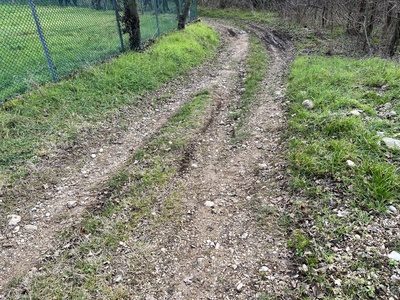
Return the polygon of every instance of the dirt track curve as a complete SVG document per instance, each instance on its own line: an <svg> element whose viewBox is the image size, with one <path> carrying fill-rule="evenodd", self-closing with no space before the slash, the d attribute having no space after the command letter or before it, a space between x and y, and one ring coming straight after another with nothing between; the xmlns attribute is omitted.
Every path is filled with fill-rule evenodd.
<svg viewBox="0 0 400 300"><path fill-rule="evenodd" d="M248 29L264 41L270 56L269 68L257 97L258 103L250 112L245 128L250 134L238 144L231 144L233 122L228 116L229 108L240 99L250 34L238 28L208 21L222 36L223 47L215 60L193 71L189 80L176 80L143 97L143 106L127 109L114 119L99 125L98 129L85 132L77 143L68 147L53 149L53 154L32 169L31 176L7 193L21 202L19 213L22 218L20 230L11 232L1 224L0 230L0 299L7 297L7 282L46 261L46 255L58 248L57 235L61 230L79 224L83 212L97 203L100 196L96 188L117 172L136 151L195 93L205 89L210 89L214 102L205 129L193 134L193 146L187 156L186 166L165 189L165 195L179 189L184 213L177 228L176 222L149 229L144 248L148 252L147 259L128 272L122 265L120 271L135 278L136 284L129 287L133 299L252 299L266 290L270 295L284 295L286 290L296 285L283 233L279 229L274 213L264 215L262 225L257 218L257 209L267 208L271 212L283 210L289 197L284 188L284 148L281 138L285 125L285 75L293 54L293 47L288 38L273 31L254 24L247 24ZM158 102L157 106L149 105L155 99L161 99L166 92L172 96ZM126 245L133 245L139 237L133 235ZM130 251L121 254L120 260L129 259ZM152 276L144 276L144 268L153 270ZM24 225L37 225L37 230L29 230ZM210 207L203 204L207 201L214 202ZM127 131L120 129L122 124L128 127Z"/></svg>

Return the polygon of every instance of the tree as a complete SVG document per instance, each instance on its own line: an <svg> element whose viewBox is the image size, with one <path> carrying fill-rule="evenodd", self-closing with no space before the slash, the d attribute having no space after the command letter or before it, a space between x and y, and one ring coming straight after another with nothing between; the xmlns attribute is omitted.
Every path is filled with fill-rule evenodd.
<svg viewBox="0 0 400 300"><path fill-rule="evenodd" d="M185 28L185 25L186 21L189 11L192 0L186 0L183 5L183 7L178 16L178 29L180 30Z"/></svg>
<svg viewBox="0 0 400 300"><path fill-rule="evenodd" d="M122 18L122 21L124 25L124 32L129 34L129 45L131 50L136 50L140 49L141 43L140 35L141 37L140 28L140 20L136 0L123 0L124 8L124 14Z"/></svg>

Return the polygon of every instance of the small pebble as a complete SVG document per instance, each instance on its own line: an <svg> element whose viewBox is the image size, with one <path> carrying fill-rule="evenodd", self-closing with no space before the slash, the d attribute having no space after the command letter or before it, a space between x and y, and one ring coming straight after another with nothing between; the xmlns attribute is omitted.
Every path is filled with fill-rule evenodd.
<svg viewBox="0 0 400 300"><path fill-rule="evenodd" d="M215 203L214 205L214 202L210 201L207 201L203 204L207 207L214 207Z"/></svg>
<svg viewBox="0 0 400 300"><path fill-rule="evenodd" d="M243 288L244 284L243 286L243 283L239 282L236 287L236 291L239 292L241 292Z"/></svg>

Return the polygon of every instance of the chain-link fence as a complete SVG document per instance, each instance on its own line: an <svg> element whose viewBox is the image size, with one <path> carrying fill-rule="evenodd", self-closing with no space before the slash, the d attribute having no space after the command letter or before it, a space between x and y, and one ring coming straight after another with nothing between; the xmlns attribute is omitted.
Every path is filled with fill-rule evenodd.
<svg viewBox="0 0 400 300"><path fill-rule="evenodd" d="M78 68L117 54L127 48L129 36L123 33L123 26L120 21L123 8L123 0L0 0L0 104L4 101L26 91L28 89L45 82L62 78ZM177 15L185 0L137 0L140 16L142 41L152 38L177 26ZM197 1L193 1L188 20L192 20L197 17Z"/></svg>

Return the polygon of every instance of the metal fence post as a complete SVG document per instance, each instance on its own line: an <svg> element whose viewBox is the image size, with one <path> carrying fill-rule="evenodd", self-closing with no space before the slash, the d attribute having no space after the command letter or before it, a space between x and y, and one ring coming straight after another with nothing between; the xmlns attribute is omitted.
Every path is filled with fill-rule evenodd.
<svg viewBox="0 0 400 300"><path fill-rule="evenodd" d="M53 81L57 81L57 78L55 73L53 64L46 42L43 31L41 27L41 26L33 0L28 0L33 17L35 21L36 26L40 39L46 58L50 71Z"/></svg>
<svg viewBox="0 0 400 300"><path fill-rule="evenodd" d="M155 7L154 5L155 9L156 24L157 26L157 34L159 37L160 33L159 21L158 16L158 0L155 0Z"/></svg>
<svg viewBox="0 0 400 300"><path fill-rule="evenodd" d="M125 52L124 45L122 34L120 23L120 17L118 12L118 8L117 5L116 0L112 0L112 3L114 8L116 19L118 31L120 41L121 51L121 52Z"/></svg>

